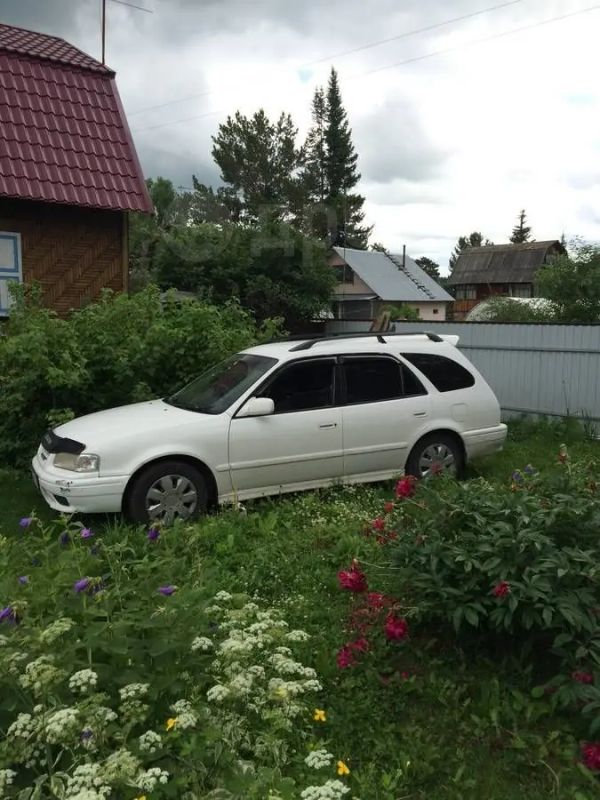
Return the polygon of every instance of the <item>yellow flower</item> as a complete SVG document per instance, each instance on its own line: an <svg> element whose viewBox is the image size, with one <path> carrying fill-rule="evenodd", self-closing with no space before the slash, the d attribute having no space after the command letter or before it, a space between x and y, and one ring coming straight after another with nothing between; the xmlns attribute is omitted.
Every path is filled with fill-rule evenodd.
<svg viewBox="0 0 600 800"><path fill-rule="evenodd" d="M177 722L177 718L169 718L166 722L166 730L168 731L172 730L175 726Z"/></svg>
<svg viewBox="0 0 600 800"><path fill-rule="evenodd" d="M314 710L313 720L317 722L325 722L326 720L326 714L325 710L319 709L318 708Z"/></svg>
<svg viewBox="0 0 600 800"><path fill-rule="evenodd" d="M343 776L347 775L351 772L350 771L348 767L343 761L339 760L337 763L337 773L339 776Z"/></svg>
<svg viewBox="0 0 600 800"><path fill-rule="evenodd" d="M134 798L134 800L146 800L146 796L144 795Z"/></svg>

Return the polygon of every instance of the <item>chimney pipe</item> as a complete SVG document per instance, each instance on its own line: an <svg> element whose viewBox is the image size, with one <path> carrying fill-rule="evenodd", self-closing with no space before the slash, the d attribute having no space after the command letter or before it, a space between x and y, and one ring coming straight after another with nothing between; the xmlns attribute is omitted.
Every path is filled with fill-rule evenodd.
<svg viewBox="0 0 600 800"><path fill-rule="evenodd" d="M403 258L402 263L403 269L405 269L406 263L406 245L403 245Z"/></svg>

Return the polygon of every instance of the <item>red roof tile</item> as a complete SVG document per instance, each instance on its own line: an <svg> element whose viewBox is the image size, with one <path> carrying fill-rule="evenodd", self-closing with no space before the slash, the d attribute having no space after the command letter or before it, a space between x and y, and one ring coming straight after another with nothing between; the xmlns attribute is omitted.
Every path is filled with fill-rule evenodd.
<svg viewBox="0 0 600 800"><path fill-rule="evenodd" d="M0 24L0 196L119 210L152 212L152 206L116 85L114 72L61 39Z"/></svg>

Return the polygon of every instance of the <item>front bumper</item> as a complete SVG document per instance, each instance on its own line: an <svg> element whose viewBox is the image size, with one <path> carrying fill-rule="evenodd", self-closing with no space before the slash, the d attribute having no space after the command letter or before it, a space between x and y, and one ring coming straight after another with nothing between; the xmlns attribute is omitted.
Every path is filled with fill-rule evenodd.
<svg viewBox="0 0 600 800"><path fill-rule="evenodd" d="M129 477L102 477L97 474L80 474L54 468L50 463L51 457L43 459L39 450L31 464L34 482L46 502L52 509L64 513L117 513L121 511L123 496Z"/></svg>

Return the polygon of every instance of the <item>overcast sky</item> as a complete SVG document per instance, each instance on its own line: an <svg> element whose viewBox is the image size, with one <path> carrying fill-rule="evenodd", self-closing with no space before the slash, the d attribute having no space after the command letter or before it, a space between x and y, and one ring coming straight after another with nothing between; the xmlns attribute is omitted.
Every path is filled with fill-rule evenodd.
<svg viewBox="0 0 600 800"><path fill-rule="evenodd" d="M238 109L249 115L262 106L272 117L289 110L303 138L310 121L310 102L315 86L325 82L331 65L337 68L358 154L368 221L376 226L372 238L394 252L406 245L411 256L427 255L445 265L458 236L478 229L498 244L507 241L519 210L526 208L536 240L578 235L590 240L600 240L600 47L600 4L592 11L593 0L517 0L498 9L503 0L185 0L130 0L153 11L145 13L108 1L107 63L116 70L118 84L146 176L164 175L178 186L190 187L192 172L205 182L217 184L220 177L210 155L212 135L227 115ZM64 37L93 56L100 57L100 0L0 0L0 21ZM367 45L468 15L462 20L372 47Z"/></svg>

